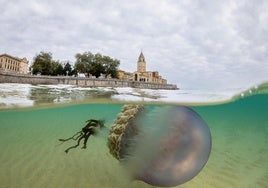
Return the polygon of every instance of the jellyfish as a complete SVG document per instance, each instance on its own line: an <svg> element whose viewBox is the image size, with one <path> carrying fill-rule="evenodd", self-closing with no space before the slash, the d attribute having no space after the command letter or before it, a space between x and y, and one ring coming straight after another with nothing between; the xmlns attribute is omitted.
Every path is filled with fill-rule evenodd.
<svg viewBox="0 0 268 188"><path fill-rule="evenodd" d="M114 122L110 129L107 144L111 155L117 159L132 179L136 180L140 180L154 186L168 187L182 184L190 180L200 172L208 160L211 149L211 136L209 128L201 117L193 110L188 107L180 106L161 106L152 108L144 105L129 104L123 106L121 111Z"/></svg>

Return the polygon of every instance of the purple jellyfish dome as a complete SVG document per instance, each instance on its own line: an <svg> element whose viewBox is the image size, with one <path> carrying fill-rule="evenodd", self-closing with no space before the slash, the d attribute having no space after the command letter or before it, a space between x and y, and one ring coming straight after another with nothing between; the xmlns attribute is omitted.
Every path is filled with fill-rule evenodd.
<svg viewBox="0 0 268 188"><path fill-rule="evenodd" d="M209 157L211 149L211 136L209 128L199 115L190 108L181 106L160 106L152 108L136 107L136 114L131 116L120 137L118 145L119 150L118 155L118 159L132 178L135 179L140 180L152 185L165 187L174 186L187 182L199 173L206 163Z"/></svg>

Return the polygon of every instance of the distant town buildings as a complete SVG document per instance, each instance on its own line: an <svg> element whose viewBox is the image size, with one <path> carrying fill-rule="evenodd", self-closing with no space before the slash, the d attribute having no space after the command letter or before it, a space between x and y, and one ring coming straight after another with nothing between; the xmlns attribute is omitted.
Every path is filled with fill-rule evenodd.
<svg viewBox="0 0 268 188"><path fill-rule="evenodd" d="M118 73L119 79L124 80L130 81L145 82L149 82L163 84L167 84L167 80L163 78L159 75L158 71L147 71L146 68L146 63L145 58L142 52L141 52L138 58L137 66L137 70L136 71L132 73L126 72L122 70L118 70ZM1 54L0 57L0 72L13 73L28 74L28 67L29 61L25 58L20 58L16 57L6 54Z"/></svg>
<svg viewBox="0 0 268 188"><path fill-rule="evenodd" d="M29 62L26 58L22 58L14 57L10 55L6 54L1 54L0 57L0 72L13 73L27 74L28 72L28 66Z"/></svg>
<svg viewBox="0 0 268 188"><path fill-rule="evenodd" d="M167 80L163 78L159 75L158 71L146 71L146 63L145 58L142 52L141 52L138 59L137 66L137 71L136 71L133 73L126 72L121 70L118 71L119 77L119 79L126 80L134 81L147 82L159 83L163 84L167 84Z"/></svg>

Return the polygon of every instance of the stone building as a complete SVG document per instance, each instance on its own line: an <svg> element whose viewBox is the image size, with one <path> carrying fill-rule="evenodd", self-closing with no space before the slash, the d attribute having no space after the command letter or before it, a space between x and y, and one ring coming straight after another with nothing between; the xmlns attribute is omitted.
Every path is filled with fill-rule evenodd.
<svg viewBox="0 0 268 188"><path fill-rule="evenodd" d="M123 80L127 80L131 81L133 76L133 74L129 72L126 72L122 70L117 70L119 79Z"/></svg>
<svg viewBox="0 0 268 188"><path fill-rule="evenodd" d="M22 58L14 57L10 55L6 54L1 54L0 57L0 72L14 73L27 74L28 72L28 66L29 62L26 58Z"/></svg>
<svg viewBox="0 0 268 188"><path fill-rule="evenodd" d="M137 64L137 71L136 71L133 73L123 72L125 71L120 70L118 71L119 75L119 79L135 81L146 82L151 82L156 83L167 84L167 80L163 78L159 75L158 71L147 71L146 68L146 63L145 58L142 52L141 53L139 56Z"/></svg>

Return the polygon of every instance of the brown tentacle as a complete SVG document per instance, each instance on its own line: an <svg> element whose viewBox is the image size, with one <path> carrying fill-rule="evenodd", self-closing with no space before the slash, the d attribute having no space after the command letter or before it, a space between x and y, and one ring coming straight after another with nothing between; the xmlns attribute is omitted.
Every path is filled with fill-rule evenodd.
<svg viewBox="0 0 268 188"><path fill-rule="evenodd" d="M94 135L95 134L95 130L92 128L90 128L85 135L84 144L85 145L81 148L84 149L87 147L87 143L88 139L90 136L90 135Z"/></svg>
<svg viewBox="0 0 268 188"><path fill-rule="evenodd" d="M95 135L96 133L95 127L98 127L98 125L100 129L105 127L104 124L105 121L103 120L97 120L91 119L86 121L86 126L82 128L82 130L78 132L71 137L66 139L60 139L58 140L63 142L67 141L72 140L77 140L78 138L77 144L66 149L65 152L68 153L70 149L71 149L75 148L79 146L82 139L84 139L83 145L82 149L85 149L87 146L87 142L90 135Z"/></svg>
<svg viewBox="0 0 268 188"><path fill-rule="evenodd" d="M59 139L59 141L66 142L64 141L72 140L76 140L83 134L82 131L77 132L75 135L72 136L72 137L65 139ZM75 138L76 135L79 134L80 132L80 135L79 135Z"/></svg>
<svg viewBox="0 0 268 188"><path fill-rule="evenodd" d="M65 151L67 154L69 150L77 147L80 145L80 141L84 138L85 138L85 135L81 136L78 140L77 144L66 149Z"/></svg>

